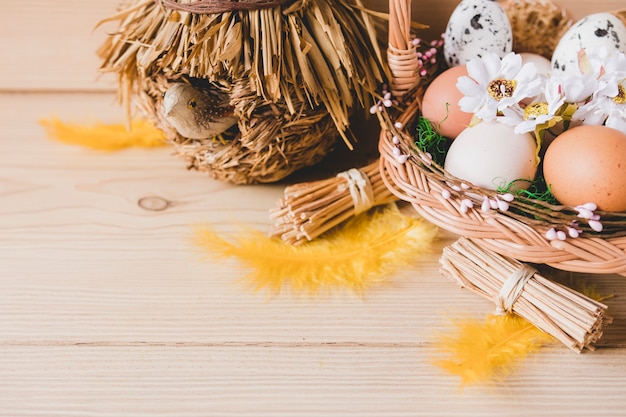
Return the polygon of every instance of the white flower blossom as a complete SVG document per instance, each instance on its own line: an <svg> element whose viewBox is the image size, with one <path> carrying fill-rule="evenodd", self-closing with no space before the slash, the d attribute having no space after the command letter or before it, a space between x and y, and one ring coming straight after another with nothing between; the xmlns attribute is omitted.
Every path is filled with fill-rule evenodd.
<svg viewBox="0 0 626 417"><path fill-rule="evenodd" d="M620 84L621 90L621 95L612 97L604 95L596 95L593 100L582 106L577 110L573 117L574 120L582 120L585 125L604 125L618 130L626 134L626 97L624 84Z"/></svg>
<svg viewBox="0 0 626 417"><path fill-rule="evenodd" d="M466 64L468 76L459 77L456 86L465 96L459 101L459 105L464 112L474 113L477 117L485 121L493 120L506 109L518 106L521 101L528 98L532 98L539 94L541 89L541 80L538 74L535 64L529 63L522 65L522 57L518 54L510 53L501 58L496 53L487 53L480 59L473 59Z"/></svg>
<svg viewBox="0 0 626 417"><path fill-rule="evenodd" d="M572 122L579 124L605 125L626 133L626 55L618 51L608 51L605 47L588 52L582 50L579 54L579 72L575 74L549 74L545 76L538 74L536 66L532 63L522 64L521 55L514 53L510 53L501 58L496 53L487 53L482 58L470 60L467 64L467 76L459 77L456 86L464 95L458 103L464 112L473 113L477 119L485 121L495 120L514 127L516 133L524 133L550 127L562 120L566 122L565 128Z"/></svg>
<svg viewBox="0 0 626 417"><path fill-rule="evenodd" d="M563 92L562 79L558 78L542 77L544 87L541 94L533 101L523 108L519 106L510 107L502 111L503 115L497 119L503 123L515 127L515 133L519 134L529 132L533 132L537 126L547 123L555 117L565 102L565 96Z"/></svg>
<svg viewBox="0 0 626 417"><path fill-rule="evenodd" d="M626 54L619 52L607 53L603 47L597 53L581 57L586 63L584 67L596 78L597 83L590 99L579 107L572 117L573 120L581 121L588 125L605 125L626 133Z"/></svg>
<svg viewBox="0 0 626 417"><path fill-rule="evenodd" d="M597 90L598 82L597 77L593 74L581 74L575 75L567 75L563 74L553 75L558 78L561 84L565 101L571 104L585 102Z"/></svg>

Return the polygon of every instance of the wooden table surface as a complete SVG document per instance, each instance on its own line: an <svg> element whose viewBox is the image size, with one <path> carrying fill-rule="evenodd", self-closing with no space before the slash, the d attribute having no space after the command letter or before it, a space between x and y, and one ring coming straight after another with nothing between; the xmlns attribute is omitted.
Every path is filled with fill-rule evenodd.
<svg viewBox="0 0 626 417"><path fill-rule="evenodd" d="M467 316L483 318L494 306L438 274L440 250L455 238L444 232L431 253L367 292L364 298L342 291L323 297L306 297L286 292L271 299L238 283L245 271L236 261L221 263L201 258L190 241L194 224L208 224L227 234L238 222L266 231L270 223L268 211L282 194L285 185L235 186L208 179L204 174L187 171L169 148L126 150L109 154L49 141L37 120L52 116L79 123L124 121L121 108L115 102L113 78L98 78L95 52L107 29L92 32L95 22L114 13L114 0L0 2L0 257L0 416L37 416L377 416L626 416L626 279L618 276L577 276L596 283L600 292L617 296L606 301L614 320L596 351L577 354L555 343L530 356L514 374L497 384L460 390L459 380L430 364L436 348L432 335L446 327L446 316ZM142 197L159 197L173 203L164 211L146 211L137 204ZM569 1L581 16L585 11L615 8L616 2ZM430 2L424 4L441 15L449 13L455 2ZM384 1L369 2L384 9Z"/></svg>

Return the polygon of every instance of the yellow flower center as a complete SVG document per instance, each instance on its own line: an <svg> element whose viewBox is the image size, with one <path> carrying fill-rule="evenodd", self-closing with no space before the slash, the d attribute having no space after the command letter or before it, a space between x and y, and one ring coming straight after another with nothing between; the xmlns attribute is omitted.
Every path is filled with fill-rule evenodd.
<svg viewBox="0 0 626 417"><path fill-rule="evenodd" d="M488 92L491 97L497 100L500 100L506 97L512 97L514 91L516 86L516 81L499 78L493 80L488 84L487 89Z"/></svg>
<svg viewBox="0 0 626 417"><path fill-rule="evenodd" d="M618 104L625 104L626 102L626 90L622 84L618 84L618 92L616 96L611 99Z"/></svg>
<svg viewBox="0 0 626 417"><path fill-rule="evenodd" d="M548 103L544 102L540 102L538 103L534 103L527 106L524 110L524 120L534 120L539 116L548 114Z"/></svg>

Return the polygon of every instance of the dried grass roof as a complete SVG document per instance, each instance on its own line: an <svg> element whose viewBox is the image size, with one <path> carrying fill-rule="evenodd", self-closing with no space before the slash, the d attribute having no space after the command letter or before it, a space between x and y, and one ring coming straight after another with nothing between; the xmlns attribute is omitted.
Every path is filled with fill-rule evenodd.
<svg viewBox="0 0 626 417"><path fill-rule="evenodd" d="M360 0L303 0L287 2L285 6L218 13L193 13L166 7L158 0L125 1L117 14L100 22L119 21L119 29L109 37L98 51L103 60L102 71L118 73L121 99L129 111L132 94L143 78L158 75L174 78L184 75L212 80L247 80L252 90L265 100L275 101L283 100L290 112L294 113L300 110L291 103L291 93L314 108L321 104L325 107L342 135L348 130L350 110L357 105L366 106L368 95L376 92L386 77L377 37L380 28L363 6ZM181 6L191 3L185 0L178 0Z"/></svg>

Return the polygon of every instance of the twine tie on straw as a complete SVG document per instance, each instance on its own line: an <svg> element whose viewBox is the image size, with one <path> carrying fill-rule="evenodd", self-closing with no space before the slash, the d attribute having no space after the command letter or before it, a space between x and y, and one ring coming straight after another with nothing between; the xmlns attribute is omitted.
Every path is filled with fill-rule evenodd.
<svg viewBox="0 0 626 417"><path fill-rule="evenodd" d="M545 278L534 269L512 258L509 258L487 249L464 237L460 237L456 242L444 249L441 259L442 271L445 275L455 280L463 286L484 297L496 301L499 310L503 312L510 311L515 303L515 314L527 320L542 330L552 335L574 351L579 352L584 348L593 349L593 345L602 335L604 327L612 321L611 317L606 315L607 306L569 288Z"/></svg>
<svg viewBox="0 0 626 417"><path fill-rule="evenodd" d="M270 211L270 217L276 221L271 231L271 235L278 237L291 244L297 244L312 240L354 216L356 210L362 211L374 206L380 206L398 200L387 187L381 177L379 161L375 161L366 166L358 168L353 168L353 172L346 171L340 174L321 180L313 181L291 185L285 188L284 197L279 200L276 208Z"/></svg>
<svg viewBox="0 0 626 417"><path fill-rule="evenodd" d="M198 14L214 14L240 10L257 10L280 6L292 0L215 0L200 0L184 3L174 0L153 0L158 4L165 8L173 10L188 12Z"/></svg>
<svg viewBox="0 0 626 417"><path fill-rule="evenodd" d="M511 311L514 304L522 293L526 284L538 270L526 264L522 264L519 268L512 273L504 282L499 292L495 297L496 309L494 314L499 315L504 315Z"/></svg>
<svg viewBox="0 0 626 417"><path fill-rule="evenodd" d="M338 174L336 176L346 180L348 189L354 205L354 214L357 215L371 208L374 204L374 194L370 180L365 174L358 169L354 168Z"/></svg>

